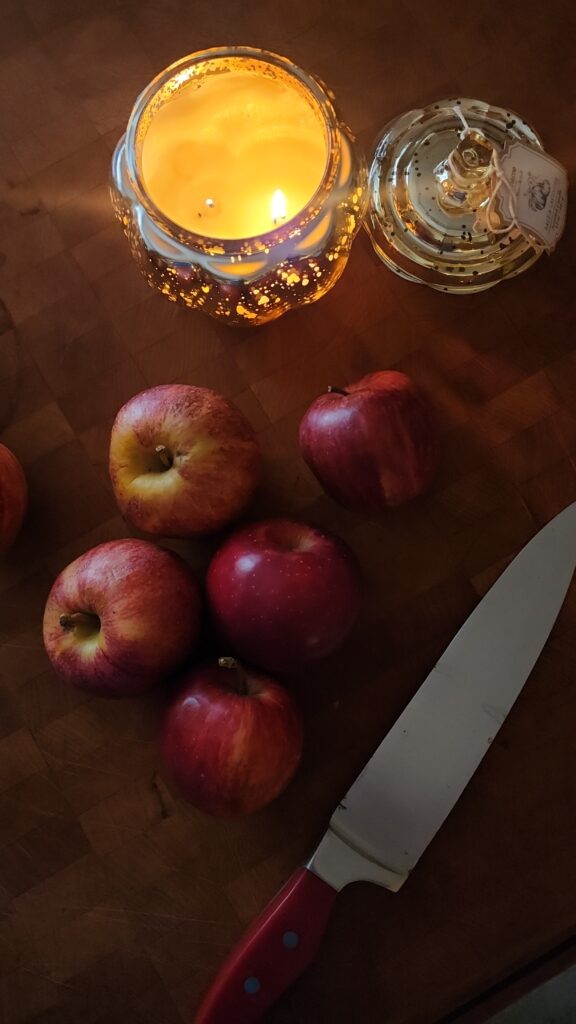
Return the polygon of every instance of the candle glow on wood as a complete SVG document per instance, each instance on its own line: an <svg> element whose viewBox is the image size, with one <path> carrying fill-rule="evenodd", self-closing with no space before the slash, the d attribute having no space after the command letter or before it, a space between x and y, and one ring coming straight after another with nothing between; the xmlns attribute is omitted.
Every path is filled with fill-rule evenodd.
<svg viewBox="0 0 576 1024"><path fill-rule="evenodd" d="M247 71L233 70L190 81L152 115L142 146L142 169L145 186L154 204L177 225L195 233L221 239L245 238L267 233L303 209L312 198L322 180L328 156L327 137L315 105L289 77L271 77L254 69Z"/></svg>

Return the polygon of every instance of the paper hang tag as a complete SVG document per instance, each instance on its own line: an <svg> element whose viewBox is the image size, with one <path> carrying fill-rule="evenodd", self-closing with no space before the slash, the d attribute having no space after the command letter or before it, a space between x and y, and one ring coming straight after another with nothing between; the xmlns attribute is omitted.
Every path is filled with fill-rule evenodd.
<svg viewBox="0 0 576 1024"><path fill-rule="evenodd" d="M501 215L506 220L515 221L519 227L549 252L554 249L564 230L567 204L568 178L565 168L555 159L543 151L519 142L505 144L500 156L500 170L510 186L512 195L506 190L501 190L498 197Z"/></svg>

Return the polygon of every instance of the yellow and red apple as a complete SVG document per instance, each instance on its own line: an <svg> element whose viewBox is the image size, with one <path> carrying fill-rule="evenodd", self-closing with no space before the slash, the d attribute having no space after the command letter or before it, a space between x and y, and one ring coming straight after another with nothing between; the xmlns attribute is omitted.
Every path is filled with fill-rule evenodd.
<svg viewBox="0 0 576 1024"><path fill-rule="evenodd" d="M178 556L143 540L125 539L101 544L82 555L63 570L54 583L46 604L43 627L45 647L56 671L74 685L99 695L114 697L130 696L146 691L182 665L195 646L200 628L201 606L198 586L187 564Z"/></svg>
<svg viewBox="0 0 576 1024"><path fill-rule="evenodd" d="M27 502L27 482L21 466L15 455L5 446L0 443L0 555L4 554L11 546L20 530L26 510Z"/></svg>
<svg viewBox="0 0 576 1024"><path fill-rule="evenodd" d="M251 427L237 408L218 393L206 388L180 384L154 387L135 396L120 409L113 426L110 447L110 473L117 501L123 514L134 526L147 533L175 537L184 537L217 532L240 514L248 503L259 480L261 465L260 452Z"/></svg>

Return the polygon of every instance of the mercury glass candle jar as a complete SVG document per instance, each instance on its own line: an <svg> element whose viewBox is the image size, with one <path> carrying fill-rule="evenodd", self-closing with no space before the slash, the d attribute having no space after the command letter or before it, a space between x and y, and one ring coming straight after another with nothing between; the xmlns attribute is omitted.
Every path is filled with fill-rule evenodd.
<svg viewBox="0 0 576 1024"><path fill-rule="evenodd" d="M334 285L344 270L353 240L361 224L367 204L367 172L364 159L334 107L331 93L316 79L285 58L254 48L237 47L205 50L186 57L159 74L139 96L113 156L111 188L114 208L149 284L174 301L203 311L230 324L264 324L290 309L316 301Z"/></svg>

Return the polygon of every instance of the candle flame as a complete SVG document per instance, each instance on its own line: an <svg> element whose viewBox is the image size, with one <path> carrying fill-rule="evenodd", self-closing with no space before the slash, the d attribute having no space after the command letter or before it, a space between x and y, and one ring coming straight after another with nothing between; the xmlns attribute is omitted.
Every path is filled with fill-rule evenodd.
<svg viewBox="0 0 576 1024"><path fill-rule="evenodd" d="M287 208L286 197L281 189L277 189L273 194L271 201L271 214L274 224L286 218Z"/></svg>

